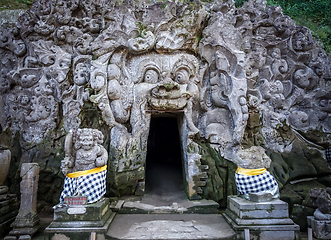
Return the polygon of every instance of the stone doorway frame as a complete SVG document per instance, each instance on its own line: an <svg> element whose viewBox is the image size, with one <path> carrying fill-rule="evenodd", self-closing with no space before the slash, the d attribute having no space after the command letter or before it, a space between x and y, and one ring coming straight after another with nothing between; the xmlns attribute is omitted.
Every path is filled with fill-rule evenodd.
<svg viewBox="0 0 331 240"><path fill-rule="evenodd" d="M168 111L162 112L158 111L151 114L148 131L150 135L152 120L153 119L157 118L170 119L174 119L176 120L176 124L179 140L178 138L179 143L180 153L180 157L181 171L182 179L181 179L183 186L185 194L186 195L188 195L187 188L187 182L185 176L186 176L185 167L185 163L183 155L183 147L181 135L181 127L180 123L184 122L182 121L184 117L184 116L181 111L171 112L173 111ZM147 187L146 184L146 180L147 180L146 176L147 164L147 157L149 149L147 144L147 147L145 165L144 170L145 168L145 187ZM149 136L148 134L148 138L149 140ZM145 192L146 194L146 190L145 188Z"/></svg>
<svg viewBox="0 0 331 240"><path fill-rule="evenodd" d="M205 180L208 178L207 173L203 170L207 170L207 166L201 164L201 156L198 152L197 145L189 138L186 125L187 123L184 114L184 110L169 111L169 110L164 111L152 110L147 110L146 113L151 113L150 122L154 115L158 115L161 117L175 117L177 120L180 141L182 168L183 180L183 184L184 190L189 200L197 200L201 199L202 189L206 184ZM145 163L145 176L146 176L146 168L147 160ZM143 183L145 185L146 181L146 177ZM148 130L150 132L150 124Z"/></svg>

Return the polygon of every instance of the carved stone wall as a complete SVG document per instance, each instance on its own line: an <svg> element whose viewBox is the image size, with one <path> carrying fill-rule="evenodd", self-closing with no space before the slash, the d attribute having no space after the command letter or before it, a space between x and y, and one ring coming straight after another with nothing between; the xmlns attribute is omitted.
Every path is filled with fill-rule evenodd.
<svg viewBox="0 0 331 240"><path fill-rule="evenodd" d="M230 192L225 187L230 178L223 176L229 174L228 165L219 162L230 161L241 165L243 160L236 154L239 150L253 146L263 146L272 159L271 169L283 188L291 180L316 176L318 169L323 169L325 157L322 151L331 143L331 95L330 91L331 69L330 61L325 53L312 38L309 29L297 25L287 16L283 15L281 7L267 6L264 0L250 0L241 8L235 9L233 1L207 2L135 2L74 0L64 1L39 0L14 24L7 23L2 26L0 35L1 73L1 131L0 140L14 150L12 171L21 161L40 162L42 182L44 173L53 179L47 183L63 178L59 171L59 160L63 155L64 134L71 129L86 127L101 129L106 138L104 145L109 151L108 195L134 194L138 186L143 186L145 175L145 162L150 120L152 115L170 112L178 115L188 196L192 198L211 198L221 202ZM313 165L315 170L294 174L297 161L291 164L291 156L304 156L303 163ZM316 153L316 159L297 151L298 146ZM327 167L324 171L325 182L331 182L330 172Z"/></svg>

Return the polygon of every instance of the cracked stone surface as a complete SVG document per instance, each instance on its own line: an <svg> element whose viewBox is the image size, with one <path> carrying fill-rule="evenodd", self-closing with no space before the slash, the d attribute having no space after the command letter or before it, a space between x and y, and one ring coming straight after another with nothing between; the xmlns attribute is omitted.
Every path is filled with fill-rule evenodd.
<svg viewBox="0 0 331 240"><path fill-rule="evenodd" d="M132 215L122 214L118 214L115 219L110 228L107 235L115 239L191 239L225 239L234 235L234 232L221 215L213 214L214 215L194 214L156 214L146 215L136 214Z"/></svg>

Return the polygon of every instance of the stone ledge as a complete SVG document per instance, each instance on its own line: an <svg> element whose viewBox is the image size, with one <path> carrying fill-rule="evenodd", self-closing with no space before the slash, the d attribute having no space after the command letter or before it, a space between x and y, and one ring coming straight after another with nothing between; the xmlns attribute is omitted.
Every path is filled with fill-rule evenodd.
<svg viewBox="0 0 331 240"><path fill-rule="evenodd" d="M293 221L289 218L278 218L280 219L274 218L248 218L244 219L239 217L236 213L228 209L226 209L225 214L233 220L236 224L241 225L258 225L262 226L267 225L267 226L274 225L289 225L293 224Z"/></svg>
<svg viewBox="0 0 331 240"><path fill-rule="evenodd" d="M300 228L299 226L294 224L282 225L263 225L265 226L259 225L239 225L234 222L230 217L225 214L223 214L223 215L225 219L234 230L237 234L237 239L244 239L244 231L245 229L249 229L251 238L253 239L266 240L280 240L278 239L286 240L290 240L299 239L297 234L300 234Z"/></svg>
<svg viewBox="0 0 331 240"><path fill-rule="evenodd" d="M102 221L104 220L104 216L108 211L110 206L109 199L105 198L104 199L96 203L84 205L80 205L82 206L80 207L85 209L86 213L82 214L70 214L69 215L68 210L74 210L79 208L77 207L73 207L65 206L54 210L54 221L56 222L60 222L81 221Z"/></svg>
<svg viewBox="0 0 331 240"><path fill-rule="evenodd" d="M252 202L237 196L229 196L228 199L228 208L233 212L241 219L284 219L289 218L288 208L288 204L278 199L267 202Z"/></svg>
<svg viewBox="0 0 331 240"><path fill-rule="evenodd" d="M117 213L112 213L108 219L103 226L99 227L95 226L96 227L91 226L93 227L76 226L72 226L72 224L70 228L68 224L68 227L55 227L52 224L45 229L45 234L58 233L68 233L73 232L77 233L82 232L94 232L101 233L99 232L105 233L108 229L116 214Z"/></svg>
<svg viewBox="0 0 331 240"><path fill-rule="evenodd" d="M156 206L149 204L142 203L138 201L131 202L124 202L123 207L118 213L125 214L160 214L164 213L179 214L189 214L193 213L206 214L217 214L218 209L219 205L215 201L202 199L204 200L189 201L180 203L174 203L169 206Z"/></svg>
<svg viewBox="0 0 331 240"><path fill-rule="evenodd" d="M286 210L288 209L288 205L286 202L282 201L279 199L274 199L269 202L253 202L242 198L238 196L228 196L228 202L234 206L235 207L241 210L253 210L251 209L258 210L270 210L270 209L272 205L272 210Z"/></svg>

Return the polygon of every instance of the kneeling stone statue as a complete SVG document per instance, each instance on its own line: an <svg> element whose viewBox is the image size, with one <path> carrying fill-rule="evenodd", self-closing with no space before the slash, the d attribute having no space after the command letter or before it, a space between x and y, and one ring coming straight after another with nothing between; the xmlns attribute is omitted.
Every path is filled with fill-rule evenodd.
<svg viewBox="0 0 331 240"><path fill-rule="evenodd" d="M104 136L99 130L86 128L82 129L78 129L74 131L71 130L66 137L65 144L65 158L61 162L61 169L64 175L66 176L62 192L60 198L60 204L63 204L66 197L75 196L87 196L87 203L94 203L101 199L106 192L106 179L108 154L106 150L102 145Z"/></svg>
<svg viewBox="0 0 331 240"><path fill-rule="evenodd" d="M278 184L275 179L266 169L270 167L271 159L265 154L265 149L259 146L252 146L251 148L243 150L238 151L238 155L242 160L242 162L238 164L238 167L235 175L235 179L237 187L237 191L240 196L245 199L249 200L254 201L252 194L257 195L261 195L270 196L270 198L279 198L279 191Z"/></svg>

